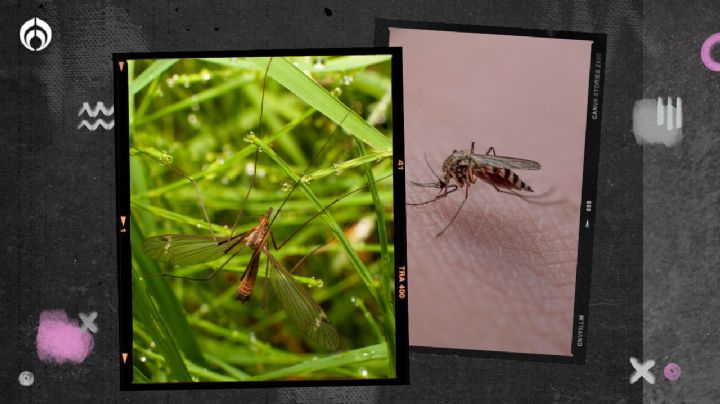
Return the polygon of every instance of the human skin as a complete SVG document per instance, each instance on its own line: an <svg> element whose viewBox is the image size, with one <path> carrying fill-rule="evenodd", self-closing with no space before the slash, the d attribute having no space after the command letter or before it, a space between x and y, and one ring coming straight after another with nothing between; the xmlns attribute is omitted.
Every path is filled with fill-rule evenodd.
<svg viewBox="0 0 720 404"><path fill-rule="evenodd" d="M465 188L427 205L407 207L407 230L410 345L422 346L571 356L572 330L580 214L587 98L591 42L391 28L390 46L403 46L405 136L406 202L417 203L433 199L439 190L415 186L411 182L436 182L425 161L441 176L443 161L456 149L469 149L474 140L476 154L484 154L491 145L498 155L535 160L543 166L537 171L514 170L540 197L529 200L499 192L483 181L470 185L468 199L453 224L441 236L436 236L449 222L465 196Z"/></svg>

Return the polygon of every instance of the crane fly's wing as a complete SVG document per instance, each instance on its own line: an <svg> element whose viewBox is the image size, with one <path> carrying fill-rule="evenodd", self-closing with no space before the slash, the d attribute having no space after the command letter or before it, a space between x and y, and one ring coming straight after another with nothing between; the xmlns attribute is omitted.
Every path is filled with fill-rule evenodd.
<svg viewBox="0 0 720 404"><path fill-rule="evenodd" d="M526 170L537 170L541 168L540 164L534 161L525 159L503 156L473 154L473 158L480 164L498 167L499 168Z"/></svg>
<svg viewBox="0 0 720 404"><path fill-rule="evenodd" d="M339 347L339 335L323 310L313 299L308 292L295 281L290 274L272 255L265 251L271 265L268 274L273 292L275 293L288 316L308 338L316 342L325 350L334 351Z"/></svg>
<svg viewBox="0 0 720 404"><path fill-rule="evenodd" d="M228 242L234 242L239 240L238 237L231 238L227 237L217 237L214 239L210 236L171 234L166 234L147 238L141 245L142 251L151 258L160 262L165 262L182 266L210 262L222 257L227 253Z"/></svg>

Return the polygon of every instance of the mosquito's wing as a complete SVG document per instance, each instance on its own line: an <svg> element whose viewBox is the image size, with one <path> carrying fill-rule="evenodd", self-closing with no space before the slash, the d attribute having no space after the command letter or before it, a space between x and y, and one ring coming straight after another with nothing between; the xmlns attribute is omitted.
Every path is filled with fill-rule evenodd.
<svg viewBox="0 0 720 404"><path fill-rule="evenodd" d="M324 349L330 351L336 350L339 345L339 335L323 310L313 299L308 292L293 279L291 275L273 256L266 252L267 257L270 262L269 276L273 292L278 298L288 316L308 338L316 342Z"/></svg>
<svg viewBox="0 0 720 404"><path fill-rule="evenodd" d="M525 159L503 156L474 154L473 156L479 164L494 166L500 168L526 170L537 170L541 168L540 164L534 161Z"/></svg>
<svg viewBox="0 0 720 404"><path fill-rule="evenodd" d="M141 245L142 251L151 258L157 261L170 263L182 266L210 262L223 257L226 253L228 247L228 243L239 239L238 238L218 237L214 239L210 236L171 234L166 234L147 238Z"/></svg>

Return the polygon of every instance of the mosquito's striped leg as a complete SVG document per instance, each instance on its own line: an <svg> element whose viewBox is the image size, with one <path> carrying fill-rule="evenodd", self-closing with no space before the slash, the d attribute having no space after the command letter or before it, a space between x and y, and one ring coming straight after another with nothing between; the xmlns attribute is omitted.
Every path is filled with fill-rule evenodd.
<svg viewBox="0 0 720 404"><path fill-rule="evenodd" d="M161 275L167 277L183 279L189 280L200 281L209 281L230 262L233 258L239 254L239 251L233 254L217 268L211 272L209 276L203 278L199 278L187 277L166 273L162 273Z"/></svg>
<svg viewBox="0 0 720 404"><path fill-rule="evenodd" d="M301 175L299 179L301 182L302 179L313 164L319 155L320 156L326 147L333 138L349 115L351 111L348 111L329 137L323 144L316 154L315 154L310 162ZM288 200L299 184L299 181L294 183L289 191L287 196L275 212L274 216L270 222L270 227L274 223L280 212Z"/></svg>
<svg viewBox="0 0 720 404"><path fill-rule="evenodd" d="M469 185L466 189L465 197L464 199L453 216L448 224L440 232L436 234L436 237L438 237L444 233L450 226L454 221L455 220L466 201L467 201L468 197Z"/></svg>
<svg viewBox="0 0 720 404"><path fill-rule="evenodd" d="M189 181L192 185L195 191L198 201L203 213L205 219L208 225L213 240L217 242L217 239L214 232L211 221L210 221L198 186L195 180L194 180L179 169L171 165L164 162L152 155L130 144L130 147L145 155L154 160L160 164L174 171Z"/></svg>
<svg viewBox="0 0 720 404"><path fill-rule="evenodd" d="M301 230L308 224L313 220L319 216L324 213L331 207L346 197L353 194L358 192L366 188L369 184L355 189L344 194L337 198L317 212L313 216L300 226L293 231L283 242L278 245L274 245L275 249L278 250L282 248L291 238ZM392 176L392 174L390 174L376 181L376 183ZM273 243L275 243L274 238L272 238Z"/></svg>

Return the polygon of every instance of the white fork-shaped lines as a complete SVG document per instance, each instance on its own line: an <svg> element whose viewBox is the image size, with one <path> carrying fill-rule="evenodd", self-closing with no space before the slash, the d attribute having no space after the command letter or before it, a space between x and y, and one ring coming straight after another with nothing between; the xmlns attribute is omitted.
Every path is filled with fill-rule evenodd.
<svg viewBox="0 0 720 404"><path fill-rule="evenodd" d="M675 106L673 106L671 97L667 97L667 105L664 105L662 97L657 97L657 125L661 126L665 125L667 130L682 129L682 100L680 97L676 97Z"/></svg>

